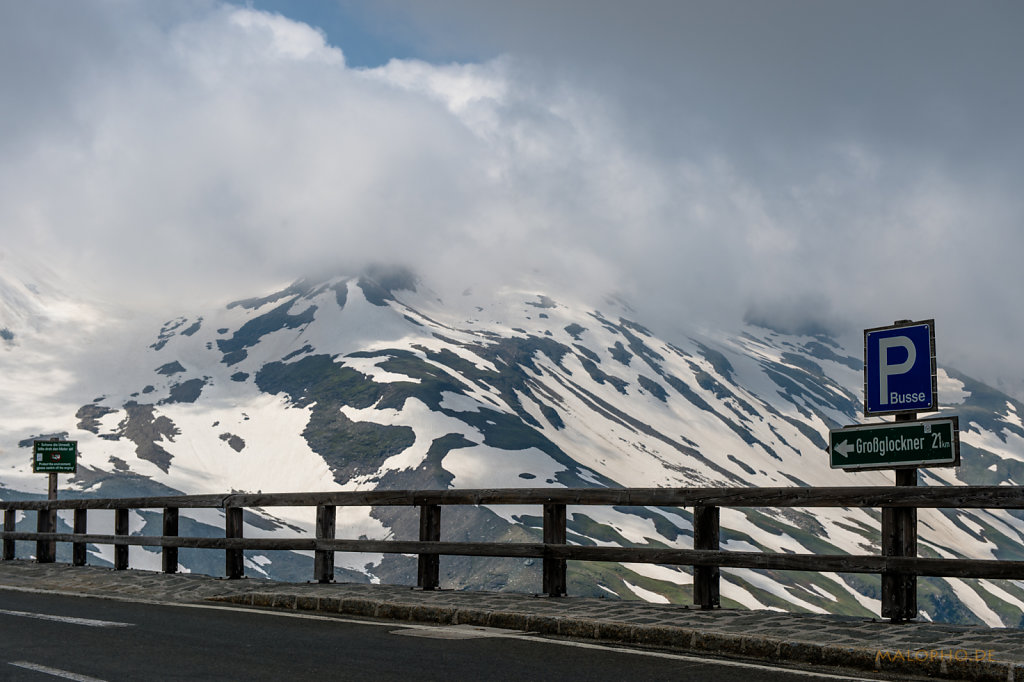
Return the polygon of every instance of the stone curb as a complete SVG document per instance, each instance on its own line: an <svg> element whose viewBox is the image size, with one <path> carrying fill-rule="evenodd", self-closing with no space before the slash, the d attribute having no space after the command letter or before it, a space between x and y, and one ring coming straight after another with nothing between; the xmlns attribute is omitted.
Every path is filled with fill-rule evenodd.
<svg viewBox="0 0 1024 682"><path fill-rule="evenodd" d="M707 653L777 663L802 663L822 667L979 682L1024 682L1024 664L986 660L981 650L885 650L824 644L768 636L739 634L668 625L644 625L585 617L540 615L520 611L435 605L362 597L299 596L279 593L253 592L207 598L212 601L258 607L288 609L441 625L469 625L507 629L573 638L668 649L690 653Z"/></svg>

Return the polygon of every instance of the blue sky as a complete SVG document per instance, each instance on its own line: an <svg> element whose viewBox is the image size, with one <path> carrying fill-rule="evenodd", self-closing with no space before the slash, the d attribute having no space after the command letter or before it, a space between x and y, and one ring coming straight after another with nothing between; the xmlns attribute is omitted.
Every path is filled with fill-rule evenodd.
<svg viewBox="0 0 1024 682"><path fill-rule="evenodd" d="M1010 0L863 0L583 1L284 1L38 0L0 4L0 259L42 254L65 271L83 270L90 286L142 306L174 306L193 297L238 298L311 272L350 270L369 262L404 262L442 293L529 279L537 286L595 298L616 291L632 299L649 324L668 337L696 324L730 326L751 315L852 333L899 319L936 318L945 360L1024 394L1024 370L1017 347L1024 336L1019 255L1024 249L1024 88L1020 83L1024 5Z"/></svg>
<svg viewBox="0 0 1024 682"><path fill-rule="evenodd" d="M389 27L386 15L371 14L372 3L362 3L362 7L355 3L349 3L338 0L255 0L250 3L242 3L259 10L281 14L291 19L315 26L324 32L329 43L343 47L348 64L354 67L372 67L381 66L391 59L422 58L409 34L393 34L394 26Z"/></svg>

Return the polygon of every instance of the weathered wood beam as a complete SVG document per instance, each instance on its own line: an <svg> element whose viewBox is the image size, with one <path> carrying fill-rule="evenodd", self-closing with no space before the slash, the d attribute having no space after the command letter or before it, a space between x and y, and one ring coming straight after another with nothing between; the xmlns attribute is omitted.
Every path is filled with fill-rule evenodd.
<svg viewBox="0 0 1024 682"><path fill-rule="evenodd" d="M162 522L162 532L164 537L173 537L178 535L179 531L179 509L176 507L167 507L163 509ZM162 572L170 574L177 573L178 565L178 548L164 545L162 549Z"/></svg>
<svg viewBox="0 0 1024 682"><path fill-rule="evenodd" d="M228 579L239 579L244 577L244 544L240 542L238 547L225 547L225 574ZM243 508L233 506L225 508L225 540L243 540Z"/></svg>
<svg viewBox="0 0 1024 682"><path fill-rule="evenodd" d="M336 492L178 496L145 498L0 501L0 509L37 510L86 508L90 509L205 508L332 505L337 506L419 506L424 504L457 505L549 504L635 506L802 507L879 507L1024 509L1024 486L931 486L914 488L877 486L873 487L773 488L669 488L624 489L602 488L570 489L559 488L413 491L346 491Z"/></svg>
<svg viewBox="0 0 1024 682"><path fill-rule="evenodd" d="M699 505L694 509L693 518L694 550L710 550L714 551L720 549L720 508ZM693 603L704 609L711 609L720 605L720 570L718 566L695 565L693 577Z"/></svg>
<svg viewBox="0 0 1024 682"><path fill-rule="evenodd" d="M434 504L420 505L420 517L419 538L420 542L439 542L441 535L441 506ZM440 557L437 553L419 553L418 560L417 586L424 590L434 590L439 587Z"/></svg>
<svg viewBox="0 0 1024 682"><path fill-rule="evenodd" d="M542 558L546 556L568 560L640 563L822 572L875 573L890 571L921 576L1023 580L1024 576L1024 561L906 557L890 557L875 555L828 555L746 552L685 549L601 547L559 544L529 543L482 543L375 540L318 540L314 538L283 538L171 537L56 533L6 532L0 533L4 540L33 541L45 539L61 542L78 542L119 546L143 546L272 551L277 550L313 551L318 550L409 554L432 553L447 555L522 558Z"/></svg>
<svg viewBox="0 0 1024 682"><path fill-rule="evenodd" d="M336 507L332 505L319 505L316 509L316 515L315 536L317 540L327 540L335 538L336 526ZM331 583L334 579L334 552L330 550L317 549L314 555L314 579L319 583Z"/></svg>
<svg viewBox="0 0 1024 682"><path fill-rule="evenodd" d="M547 503L543 505L543 538L545 545L545 549L553 545L565 545L567 534L567 513L565 504ZM542 573L543 591L550 597L560 597L565 595L567 591L567 567L565 558L555 556L546 550L543 559Z"/></svg>
<svg viewBox="0 0 1024 682"><path fill-rule="evenodd" d="M129 508L115 508L114 527L115 536L129 537ZM127 544L116 543L114 550L115 557L114 564L115 570L127 570L129 567L129 548Z"/></svg>
<svg viewBox="0 0 1024 682"><path fill-rule="evenodd" d="M52 500L0 501L0 509L36 510L41 509L103 509L112 510L121 508L132 509L157 509L169 507L196 508L222 508L224 499L229 496L220 494L216 495L192 495L157 497L119 498L80 498Z"/></svg>
<svg viewBox="0 0 1024 682"><path fill-rule="evenodd" d="M17 511L13 509L6 509L4 512L3 533L13 533L16 529L16 517ZM4 537L2 555L3 560L15 560L15 541L12 539L9 540Z"/></svg>
<svg viewBox="0 0 1024 682"><path fill-rule="evenodd" d="M84 509L74 509L73 530L74 534L84 535L88 532L87 523L87 517L88 511ZM86 543L80 542L72 544L72 564L75 566L82 566L86 565L87 555L87 547Z"/></svg>
<svg viewBox="0 0 1024 682"><path fill-rule="evenodd" d="M36 561L39 563L53 563L55 560L55 541L47 539L37 539L36 544ZM41 534L54 533L56 529L55 526L55 512L41 509L36 512L37 518L37 532Z"/></svg>

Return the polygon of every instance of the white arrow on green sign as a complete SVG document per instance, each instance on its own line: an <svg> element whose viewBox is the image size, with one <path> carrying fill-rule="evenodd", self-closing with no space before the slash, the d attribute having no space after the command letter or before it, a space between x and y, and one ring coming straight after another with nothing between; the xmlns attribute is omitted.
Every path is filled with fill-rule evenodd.
<svg viewBox="0 0 1024 682"><path fill-rule="evenodd" d="M960 457L958 422L957 416L902 422L852 426L830 431L829 451L831 468L852 470L883 469L913 466L958 466Z"/></svg>

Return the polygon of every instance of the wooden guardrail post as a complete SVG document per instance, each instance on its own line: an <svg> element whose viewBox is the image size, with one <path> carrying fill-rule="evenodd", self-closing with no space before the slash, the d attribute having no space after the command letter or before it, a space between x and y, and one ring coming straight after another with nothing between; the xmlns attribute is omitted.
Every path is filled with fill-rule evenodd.
<svg viewBox="0 0 1024 682"><path fill-rule="evenodd" d="M336 505L317 505L316 510L316 522L315 533L316 539L334 539L336 532ZM333 550L324 550L316 549L314 555L314 579L320 583L331 583L334 579L334 559L335 555Z"/></svg>
<svg viewBox="0 0 1024 682"><path fill-rule="evenodd" d="M162 533L164 537L176 537L179 533L179 508L175 507L165 507L163 510L162 521ZM178 547L172 547L164 546L162 549L162 572L170 574L176 573L178 568Z"/></svg>
<svg viewBox="0 0 1024 682"><path fill-rule="evenodd" d="M543 509L543 540L545 544L566 544L567 535L566 526L567 520L565 504L545 503ZM567 593L566 560L545 555L543 559L543 591L550 597L561 597Z"/></svg>
<svg viewBox="0 0 1024 682"><path fill-rule="evenodd" d="M244 550L229 548L225 550L225 574L228 579L239 579L244 577ZM241 507L226 507L225 512L225 537L230 538L243 538L243 511Z"/></svg>
<svg viewBox="0 0 1024 682"><path fill-rule="evenodd" d="M917 557L917 509L913 507L882 507L882 556L903 557ZM894 623L915 619L918 615L917 596L917 575L884 571L882 575L881 584L882 618L888 618ZM895 471L896 486L917 486L917 468Z"/></svg>
<svg viewBox="0 0 1024 682"><path fill-rule="evenodd" d="M115 536L129 536L129 508L115 508L114 529ZM114 547L114 566L115 570L127 570L129 567L129 546L126 544L116 544Z"/></svg>
<svg viewBox="0 0 1024 682"><path fill-rule="evenodd" d="M53 563L55 560L55 542L47 539L41 539L36 541L36 557L37 563ZM48 510L41 509L37 511L37 533L51 533L55 532L54 523L55 517L55 513Z"/></svg>
<svg viewBox="0 0 1024 682"><path fill-rule="evenodd" d="M85 566L87 558L87 545L83 542L74 542L72 545L72 566ZM87 510L83 508L74 510L73 525L73 532L76 534L87 534Z"/></svg>
<svg viewBox="0 0 1024 682"><path fill-rule="evenodd" d="M436 504L420 504L420 523L419 540L425 542L440 542L441 530L441 506ZM417 583L418 587L424 590L436 590L439 586L439 555L435 553L421 553L418 557L418 576Z"/></svg>
<svg viewBox="0 0 1024 682"><path fill-rule="evenodd" d="M16 532L16 518L17 510L11 509L7 509L4 513L4 517L3 528L5 532ZM3 560L15 560L15 541L5 538L3 542Z"/></svg>
<svg viewBox="0 0 1024 682"><path fill-rule="evenodd" d="M720 550L720 507L714 506L698 505L694 507L693 520L694 548L701 550ZM693 603L704 609L710 609L720 606L720 568L716 566L694 566L693 583Z"/></svg>

